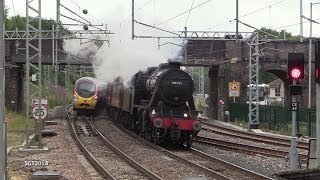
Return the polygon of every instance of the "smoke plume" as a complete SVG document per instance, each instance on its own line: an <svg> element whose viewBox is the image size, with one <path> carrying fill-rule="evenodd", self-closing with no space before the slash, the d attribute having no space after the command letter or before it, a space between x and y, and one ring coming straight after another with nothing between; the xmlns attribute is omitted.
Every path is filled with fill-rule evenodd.
<svg viewBox="0 0 320 180"><path fill-rule="evenodd" d="M181 50L181 47L170 44L162 46L158 49L158 39L154 39L150 38L146 39L142 39L138 38L134 40L131 39L131 18L125 21L123 21L128 15L127 11L123 12L124 4L115 2L115 7L105 16L104 20L106 21L111 32L116 33L114 34L108 35L110 45L105 41L102 46L97 46L92 43L88 43L79 48L79 43L75 43L70 41L65 42L65 47L72 51L74 53L81 54L87 58L92 58L95 69L96 78L106 81L112 81L119 76L126 81L130 80L132 76L140 70L143 70L151 66L157 66L161 63L166 62L170 59L177 59ZM153 30L149 28L136 25L135 30L136 34L143 35L154 35L158 36L164 34L158 31ZM160 44L168 42L178 44L182 44L182 41L174 40L170 39L166 40L161 40ZM143 22L148 22L149 20L148 16L137 15L137 19ZM90 52L95 52L94 56L90 56ZM165 27L163 28L170 29L169 27Z"/></svg>

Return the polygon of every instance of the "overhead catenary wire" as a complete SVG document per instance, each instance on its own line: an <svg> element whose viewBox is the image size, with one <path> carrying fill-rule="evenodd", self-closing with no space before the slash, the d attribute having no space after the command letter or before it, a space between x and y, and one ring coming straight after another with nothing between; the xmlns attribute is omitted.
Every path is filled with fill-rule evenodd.
<svg viewBox="0 0 320 180"><path fill-rule="evenodd" d="M304 16L301 17L305 19L306 19L314 23L319 24L320 24L320 22L317 21L306 17Z"/></svg>
<svg viewBox="0 0 320 180"><path fill-rule="evenodd" d="M140 22L135 20L134 22L139 24L145 26L155 29L169 33L174 34L178 36L180 36L180 34L174 32L159 28L155 26L150 25L145 23Z"/></svg>
<svg viewBox="0 0 320 180"><path fill-rule="evenodd" d="M166 32L172 33L172 34L176 34L177 33L174 33L171 31L165 30L158 27L157 26L161 25L168 22L185 14L189 12L206 4L214 0L208 0L204 2L199 4L199 5L196 6L189 9L188 10L181 13L158 24L153 26L149 25L139 22L140 23L138 24L144 25L151 28L160 30ZM138 21L134 20L136 21L133 21L138 23ZM150 36L144 36L147 37L152 37ZM178 36L181 36L179 35L177 34ZM121 28L121 23L120 26Z"/></svg>
<svg viewBox="0 0 320 180"><path fill-rule="evenodd" d="M81 10L83 10L82 6L81 8L80 5L73 0L69 0L74 4ZM88 15L98 21L102 23L104 22L102 20L95 17L88 12Z"/></svg>
<svg viewBox="0 0 320 180"><path fill-rule="evenodd" d="M296 23L292 24L279 27L273 29L276 30L277 30L289 27L300 25L300 21L299 23ZM305 24L303 23L307 23L310 21L305 21L301 23ZM312 19L315 20L313 21L320 20L320 18L316 19Z"/></svg>
<svg viewBox="0 0 320 180"><path fill-rule="evenodd" d="M188 15L186 20L185 25L184 27L188 26L187 25L188 20L193 6L195 0L192 0L192 1Z"/></svg>
<svg viewBox="0 0 320 180"><path fill-rule="evenodd" d="M72 20L80 23L84 25L87 25L93 28L103 31L105 31L105 30L95 26L91 24L91 22L81 16L73 11L69 8L60 3L60 6L67 10L67 11L71 13L71 14L74 18L69 17L65 15L61 14L61 16L70 20ZM74 15L80 18L79 20L74 17ZM80 21L82 20L86 22L84 22ZM80 7L79 5L76 6Z"/></svg>
<svg viewBox="0 0 320 180"><path fill-rule="evenodd" d="M150 0L147 2L142 6L133 12L136 13L141 10L143 9L141 8L143 8L151 2L153 0ZM127 15L127 19L126 17L123 21L120 22L120 27L122 23L128 20L131 16L130 14L128 17Z"/></svg>
<svg viewBox="0 0 320 180"><path fill-rule="evenodd" d="M90 24L90 21L87 20L82 17L73 11L62 4L59 5L62 7L73 14L77 16L83 20Z"/></svg>
<svg viewBox="0 0 320 180"><path fill-rule="evenodd" d="M168 22L181 16L189 12L190 11L191 11L200 7L214 0L208 0L190 9L179 14L164 21L156 25L157 26L161 25Z"/></svg>
<svg viewBox="0 0 320 180"><path fill-rule="evenodd" d="M243 15L238 18L242 18L250 15L258 12L271 7L279 4L285 1L288 1L286 0L281 0L272 4L261 8L257 10L251 12Z"/></svg>
<svg viewBox="0 0 320 180"><path fill-rule="evenodd" d="M74 18L72 18L62 14L60 14L61 16L70 20L72 20L80 23L84 25L87 25L93 28L103 31L105 31L105 30L90 24L87 24L81 21Z"/></svg>
<svg viewBox="0 0 320 180"><path fill-rule="evenodd" d="M18 18L16 14L14 3L14 0L12 0L12 6L15 18L16 28L18 28L18 23L17 18Z"/></svg>
<svg viewBox="0 0 320 180"><path fill-rule="evenodd" d="M271 7L279 4L285 2L283 1L288 1L286 0L281 0L279 1L278 1L272 4L265 6L261 8L248 13L243 15L239 16L239 19L250 15L261 11L267 8L271 8ZM220 23L216 25L212 26L206 29L209 29L210 31L210 29L218 27L227 23L230 23L235 21L237 19L233 19L226 21L222 23Z"/></svg>
<svg viewBox="0 0 320 180"><path fill-rule="evenodd" d="M83 9L73 0L69 0L74 4L80 9Z"/></svg>
<svg viewBox="0 0 320 180"><path fill-rule="evenodd" d="M238 21L238 22L246 26L256 30L257 31L261 32L268 35L276 38L279 39L279 37L269 33L265 31L259 29L255 27L243 22L239 20Z"/></svg>

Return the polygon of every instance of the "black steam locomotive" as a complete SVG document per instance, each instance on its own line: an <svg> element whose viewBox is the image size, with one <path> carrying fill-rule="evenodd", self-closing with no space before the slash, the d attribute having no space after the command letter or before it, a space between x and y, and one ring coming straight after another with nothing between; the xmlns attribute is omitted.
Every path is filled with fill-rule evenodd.
<svg viewBox="0 0 320 180"><path fill-rule="evenodd" d="M134 75L128 87L124 86L121 81L115 81L108 84L107 91L108 112L116 119L129 128L141 134L147 139L155 143L170 142L191 147L193 136L197 135L201 128L201 123L197 119L198 111L195 110L194 100L192 94L194 89L194 85L190 76L185 72L180 69L180 64L176 63L161 64L157 67L150 67L145 71L141 71Z"/></svg>

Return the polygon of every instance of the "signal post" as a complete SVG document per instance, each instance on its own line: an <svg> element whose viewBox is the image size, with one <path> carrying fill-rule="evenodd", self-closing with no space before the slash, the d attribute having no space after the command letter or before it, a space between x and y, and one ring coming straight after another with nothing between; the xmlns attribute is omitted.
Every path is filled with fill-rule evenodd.
<svg viewBox="0 0 320 180"><path fill-rule="evenodd" d="M299 108L297 100L297 95L301 95L302 93L302 87L301 85L297 85L297 80L303 79L304 77L304 53L289 53L288 56L288 62L287 66L288 76L289 79L293 80L293 85L289 86L290 91L290 95L292 95L291 112L292 110L292 130L291 141L291 145L289 153L289 163L290 169L298 169L299 167L299 155L296 147L297 145L297 122L296 118L297 116L297 112Z"/></svg>

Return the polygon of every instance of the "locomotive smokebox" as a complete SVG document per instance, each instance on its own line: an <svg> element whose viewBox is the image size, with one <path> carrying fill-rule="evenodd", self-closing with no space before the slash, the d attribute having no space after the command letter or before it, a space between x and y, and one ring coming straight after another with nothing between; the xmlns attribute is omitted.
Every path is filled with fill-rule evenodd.
<svg viewBox="0 0 320 180"><path fill-rule="evenodd" d="M180 69L181 63L177 62L172 62L166 63L161 64L156 68L149 68L147 71L136 74L135 89L138 89L141 93L141 99L139 100L150 99L153 95L155 99L161 100L165 103L172 105L180 105L186 103L192 96L194 89L194 85L191 77L185 72Z"/></svg>

